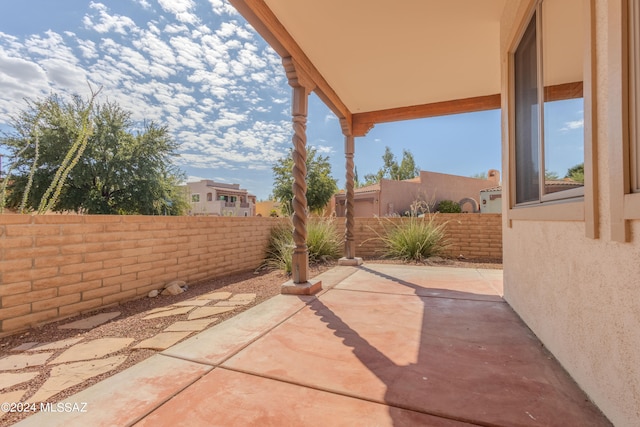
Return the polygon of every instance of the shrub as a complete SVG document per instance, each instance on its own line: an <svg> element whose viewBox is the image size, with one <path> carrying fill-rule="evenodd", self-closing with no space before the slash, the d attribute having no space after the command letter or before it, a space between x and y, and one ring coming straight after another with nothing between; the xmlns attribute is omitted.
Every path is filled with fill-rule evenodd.
<svg viewBox="0 0 640 427"><path fill-rule="evenodd" d="M283 271L287 274L291 274L293 247L292 227L290 222L283 222L277 224L271 229L267 248L266 258L263 264L265 267L273 269L279 269Z"/></svg>
<svg viewBox="0 0 640 427"><path fill-rule="evenodd" d="M461 213L461 208L459 204L453 201L449 200L443 200L439 202L437 211L441 213Z"/></svg>
<svg viewBox="0 0 640 427"><path fill-rule="evenodd" d="M422 218L411 217L395 224L390 221L388 225L383 225L384 230L384 235L378 237L382 242L384 246L384 256L388 258L419 262L429 257L441 254L447 245L444 229L445 224L436 224L432 216Z"/></svg>
<svg viewBox="0 0 640 427"><path fill-rule="evenodd" d="M340 257L342 253L342 245L343 241L336 229L334 221L329 218L312 218L308 224L307 231L307 242L310 262L325 262L329 260L335 259Z"/></svg>
<svg viewBox="0 0 640 427"><path fill-rule="evenodd" d="M309 259L310 263L315 263L324 262L340 257L342 250L342 240L338 234L334 222L330 219L326 218L311 218L307 225L307 244L309 252ZM295 246L293 240L293 226L291 221L286 221L278 224L271 229L266 258L264 264L267 268L280 269L289 275L292 270L292 255Z"/></svg>

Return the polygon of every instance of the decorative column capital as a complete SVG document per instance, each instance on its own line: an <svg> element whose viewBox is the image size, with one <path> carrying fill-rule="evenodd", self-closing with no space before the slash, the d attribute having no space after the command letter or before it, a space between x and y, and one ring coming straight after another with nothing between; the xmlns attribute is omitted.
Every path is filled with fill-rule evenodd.
<svg viewBox="0 0 640 427"><path fill-rule="evenodd" d="M286 57L281 60L285 69L289 85L294 88L303 87L306 93L310 93L315 89L316 85L311 77L296 60L291 57Z"/></svg>

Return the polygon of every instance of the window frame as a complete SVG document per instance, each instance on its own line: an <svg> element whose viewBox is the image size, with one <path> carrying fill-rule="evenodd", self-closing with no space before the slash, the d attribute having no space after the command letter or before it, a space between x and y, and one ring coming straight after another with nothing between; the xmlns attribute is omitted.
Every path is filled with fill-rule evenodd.
<svg viewBox="0 0 640 427"><path fill-rule="evenodd" d="M192 193L191 196L191 202L194 203L199 203L200 201L200 194L198 193Z"/></svg>
<svg viewBox="0 0 640 427"><path fill-rule="evenodd" d="M599 237L598 223L599 217L597 202L598 187L595 178L596 174L597 156L595 149L595 114L596 110L595 87L595 9L595 0L584 0L584 31L583 35L584 49L583 65L584 133L584 152L585 176L584 187L579 187L578 191L566 190L558 194L552 193L543 199L523 204L516 204L515 126L515 73L514 54L532 18L543 0L532 0L526 10L521 10L515 19L516 25L512 28L503 54L505 58L502 74L507 77L503 81L503 115L505 146L504 167L508 172L505 177L508 191L504 195L504 210L506 214L506 226L511 228L514 220L559 221L585 221L585 236L594 239Z"/></svg>
<svg viewBox="0 0 640 427"><path fill-rule="evenodd" d="M538 189L537 199L518 203L517 163L513 165L516 169L516 195L514 207L536 206L545 203L562 201L584 197L584 184L580 187L549 193L545 193L546 184L545 173L546 175L545 154L546 143L545 136L545 98L544 71L543 22L544 18L543 9L544 0L537 0L531 14L526 22L525 28L529 28L535 18L536 72L537 105L537 143ZM517 79L515 65L515 58L525 35L525 30L512 52L512 58L514 65L512 78L514 93ZM514 139L514 156L517 152L519 142ZM518 100L514 98L514 109L516 109ZM532 147L526 146L525 151Z"/></svg>

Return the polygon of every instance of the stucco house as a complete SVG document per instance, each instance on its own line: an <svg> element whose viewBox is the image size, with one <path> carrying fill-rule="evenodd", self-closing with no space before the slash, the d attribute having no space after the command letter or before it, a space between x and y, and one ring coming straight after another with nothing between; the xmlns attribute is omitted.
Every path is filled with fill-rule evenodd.
<svg viewBox="0 0 640 427"><path fill-rule="evenodd" d="M481 179L427 171L421 171L418 177L406 180L391 180L383 179L378 183L358 188L354 190L354 216L359 217L364 217L404 215L412 210L412 206L418 201L427 205L430 211L434 211L440 201L445 200L450 200L460 203L465 212L478 212L480 190L496 186L500 181L500 173L496 170L489 170L487 179ZM336 216L342 217L346 216L346 193L335 194Z"/></svg>
<svg viewBox="0 0 640 427"><path fill-rule="evenodd" d="M188 201L190 204L190 215L236 216L255 216L256 196L251 194L245 189L241 189L239 184L231 184L221 183L210 180L202 180L197 182L190 182L186 184Z"/></svg>
<svg viewBox="0 0 640 427"><path fill-rule="evenodd" d="M640 163L640 141L637 130L640 119L640 6L633 0L493 0L349 1L229 0L281 57L292 89L294 138L294 238L295 244L293 282L303 291L315 292L306 268L305 160L307 97L314 91L339 119L345 136L346 179L346 229L345 262L357 262L353 231L356 225L353 180L354 139L364 135L378 123L500 108L502 113L502 191L504 298L615 426L640 426ZM558 152L549 132L557 103L577 101L582 105L574 122L584 127L579 150L584 153L584 186L551 193L545 186L544 167Z"/></svg>

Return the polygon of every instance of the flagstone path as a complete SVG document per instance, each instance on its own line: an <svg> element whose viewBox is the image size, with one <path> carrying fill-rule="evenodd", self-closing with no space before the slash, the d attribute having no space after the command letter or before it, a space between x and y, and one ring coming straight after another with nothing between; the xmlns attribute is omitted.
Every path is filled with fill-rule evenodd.
<svg viewBox="0 0 640 427"><path fill-rule="evenodd" d="M178 320L148 338L141 340L126 336L119 336L90 339L82 337L67 338L52 342L27 342L9 350L9 355L0 358L0 402L44 402L56 394L96 376L112 371L125 362L128 356L125 351L136 351L140 349L149 349L161 351L194 334L205 329L218 321L218 315L252 303L256 297L256 293L240 293L222 292L213 292L165 306L149 310L143 313L142 321L152 322L157 319L172 316L181 316ZM99 327L107 322L117 319L122 314L116 311L96 315L58 326L59 329L86 331ZM28 383L39 375L43 366L50 366L48 377L36 390L29 390ZM4 416L5 412L0 412L0 419Z"/></svg>

